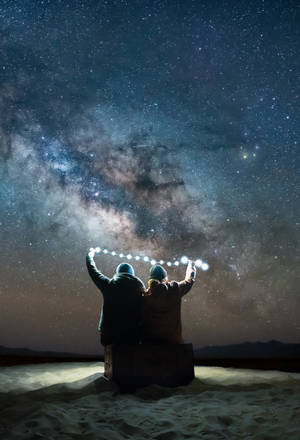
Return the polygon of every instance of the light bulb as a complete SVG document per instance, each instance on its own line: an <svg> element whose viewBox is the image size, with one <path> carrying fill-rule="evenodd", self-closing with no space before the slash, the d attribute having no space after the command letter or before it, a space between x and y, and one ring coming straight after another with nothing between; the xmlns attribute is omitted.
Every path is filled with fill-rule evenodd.
<svg viewBox="0 0 300 440"><path fill-rule="evenodd" d="M200 268L202 265L202 260L201 259L197 259L196 261L195 259L195 263L196 267Z"/></svg>
<svg viewBox="0 0 300 440"><path fill-rule="evenodd" d="M152 259L150 263L152 264L150 265L155 265L156 264L156 260L154 259Z"/></svg>
<svg viewBox="0 0 300 440"><path fill-rule="evenodd" d="M187 264L189 260L187 256L182 256L180 260L181 263L183 264Z"/></svg>
<svg viewBox="0 0 300 440"><path fill-rule="evenodd" d="M148 256L144 256L144 258L143 258L145 262L148 262L149 261L149 257Z"/></svg>
<svg viewBox="0 0 300 440"><path fill-rule="evenodd" d="M132 255L131 254L127 254L127 258L128 260L132 259Z"/></svg>
<svg viewBox="0 0 300 440"><path fill-rule="evenodd" d="M203 262L201 266L202 270L207 271L209 269L209 265L205 262Z"/></svg>
<svg viewBox="0 0 300 440"><path fill-rule="evenodd" d="M96 253L98 253L102 250L101 249L100 247L96 247L95 250Z"/></svg>
<svg viewBox="0 0 300 440"><path fill-rule="evenodd" d="M140 256L137 256L136 255L135 260L139 261L140 260Z"/></svg>

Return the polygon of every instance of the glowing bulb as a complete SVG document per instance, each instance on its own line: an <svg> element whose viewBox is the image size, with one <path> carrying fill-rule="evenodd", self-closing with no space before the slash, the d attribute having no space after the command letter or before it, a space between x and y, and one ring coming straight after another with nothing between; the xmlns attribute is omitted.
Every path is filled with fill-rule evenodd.
<svg viewBox="0 0 300 440"><path fill-rule="evenodd" d="M180 262L183 264L188 264L189 259L187 258L189 257L183 256L182 255Z"/></svg>
<svg viewBox="0 0 300 440"><path fill-rule="evenodd" d="M209 269L209 265L207 263L203 262L201 266L202 270L207 271Z"/></svg>
<svg viewBox="0 0 300 440"><path fill-rule="evenodd" d="M164 260L160 260L159 263L161 265L165 264L164 263Z"/></svg>
<svg viewBox="0 0 300 440"><path fill-rule="evenodd" d="M128 260L132 259L132 255L130 254L128 254L127 257Z"/></svg>
<svg viewBox="0 0 300 440"><path fill-rule="evenodd" d="M107 248L106 250L105 248L103 251L104 254L107 254L108 252Z"/></svg>
<svg viewBox="0 0 300 440"><path fill-rule="evenodd" d="M101 249L100 247L96 247L95 250L96 253L98 253L102 250Z"/></svg>
<svg viewBox="0 0 300 440"><path fill-rule="evenodd" d="M172 264L169 260L167 263L167 266L172 266Z"/></svg>
<svg viewBox="0 0 300 440"><path fill-rule="evenodd" d="M145 262L148 262L149 261L149 257L147 256L146 256L143 258Z"/></svg>
<svg viewBox="0 0 300 440"><path fill-rule="evenodd" d="M123 252L122 254L121 252L119 255L120 258L123 258L124 256Z"/></svg>
<svg viewBox="0 0 300 440"><path fill-rule="evenodd" d="M112 256L115 256L116 254L115 250L114 252L113 250L111 253Z"/></svg>
<svg viewBox="0 0 300 440"><path fill-rule="evenodd" d="M175 266L179 266L179 261L175 261L174 264Z"/></svg>
<svg viewBox="0 0 300 440"><path fill-rule="evenodd" d="M152 259L150 263L152 264L150 265L155 265L156 264L156 260L154 259Z"/></svg>
<svg viewBox="0 0 300 440"><path fill-rule="evenodd" d="M139 261L140 260L140 256L137 256L136 255L135 260Z"/></svg>
<svg viewBox="0 0 300 440"><path fill-rule="evenodd" d="M195 262L195 264L199 269L202 265L202 260L201 259L197 259Z"/></svg>

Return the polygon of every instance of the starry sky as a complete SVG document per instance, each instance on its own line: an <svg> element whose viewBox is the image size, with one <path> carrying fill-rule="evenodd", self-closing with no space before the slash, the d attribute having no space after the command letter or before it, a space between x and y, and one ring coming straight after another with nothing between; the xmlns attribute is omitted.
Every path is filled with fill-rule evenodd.
<svg viewBox="0 0 300 440"><path fill-rule="evenodd" d="M0 275L0 345L83 353L101 352L97 328L101 297L85 270L85 255L89 247L98 245L109 249L172 260L186 254L192 258L202 258L211 265L208 271L198 271L196 285L184 299L182 310L184 338L197 346L277 339L286 342L300 342L299 242L300 214L299 91L299 3L292 0L202 0L156 0L58 1L2 0L0 6L0 223L1 254ZM118 261L116 257L99 255L95 262L107 276L113 276ZM134 265L138 276L147 281L149 265L139 262ZM184 266L169 269L169 278L184 279Z"/></svg>

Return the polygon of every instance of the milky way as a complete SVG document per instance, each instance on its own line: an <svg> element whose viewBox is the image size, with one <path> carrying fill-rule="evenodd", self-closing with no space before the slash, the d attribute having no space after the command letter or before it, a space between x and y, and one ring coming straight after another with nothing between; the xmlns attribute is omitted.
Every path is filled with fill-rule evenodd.
<svg viewBox="0 0 300 440"><path fill-rule="evenodd" d="M197 284L183 302L184 338L200 345L274 339L299 343L300 331L299 259L299 165L299 79L296 72L299 59L299 8L296 1L243 1L239 2L189 1L118 1L98 2L72 1L2 1L0 7L0 200L1 266L0 309L0 345L19 346L94 353L100 350L96 328L101 298L87 275L84 260L88 247L99 245L136 254L148 254L155 258L203 257L210 265L210 271L198 273ZM112 258L98 256L97 265L112 277L117 262ZM146 283L148 267L138 262L136 272ZM184 268L170 269L170 277L184 278Z"/></svg>

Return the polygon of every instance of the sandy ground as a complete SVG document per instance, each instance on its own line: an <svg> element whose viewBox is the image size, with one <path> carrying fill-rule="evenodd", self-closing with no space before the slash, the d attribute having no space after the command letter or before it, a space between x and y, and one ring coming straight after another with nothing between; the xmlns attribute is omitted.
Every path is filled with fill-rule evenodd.
<svg viewBox="0 0 300 440"><path fill-rule="evenodd" d="M263 439L300 440L300 374L271 371L263 371L228 369L217 367L195 367L196 378L188 387L168 388L152 386L141 389L132 394L120 394L117 388L103 378L103 363L61 363L6 367L0 369L0 440L21 439L53 439L57 440L72 439L100 440L129 439L158 439L162 440L185 439Z"/></svg>

